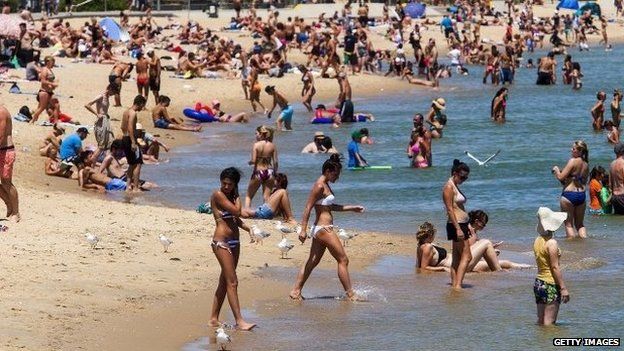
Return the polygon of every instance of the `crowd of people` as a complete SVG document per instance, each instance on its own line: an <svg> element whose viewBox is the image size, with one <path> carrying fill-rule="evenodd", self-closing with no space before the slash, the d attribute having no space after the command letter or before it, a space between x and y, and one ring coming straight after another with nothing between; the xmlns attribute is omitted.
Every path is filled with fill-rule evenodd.
<svg viewBox="0 0 624 351"><path fill-rule="evenodd" d="M278 85L261 86L261 76L280 77L294 72L302 75L301 103L312 116L312 124L322 119L336 127L361 119L372 122L374 115L355 112L349 75L366 74L394 75L413 84L435 87L454 70L468 75L467 64L486 66L482 83L512 84L523 53L542 46L545 34L550 35L553 50L537 62L538 86L556 83L556 55L564 52L571 38L583 50L588 32L600 30L594 26L591 10L578 16L560 15L534 20L531 0L526 0L519 9L509 4L506 21L483 1L459 1L451 15L445 15L438 25L429 19L414 24L398 4L392 17L386 4L381 20L370 18L367 5L362 3L354 17L348 3L342 13L308 22L299 17L282 19L278 11L270 11L264 20L252 6L247 17L237 13L226 30L247 30L256 41L249 49L190 20L185 26L171 19L161 28L151 16L149 6L144 16L132 25L123 11L119 20L131 37L126 45L112 45L95 19L76 29L61 21L42 20L38 30L21 25L14 54L20 66L31 67L41 85L30 123L35 123L46 110L53 129L44 136L40 149L47 175L76 179L82 189L137 192L157 186L141 178L142 164L159 162L161 147L166 153L170 148L139 124L137 114L147 107L150 90L155 98L151 114L154 128L199 132L201 128L169 113L170 97L160 94L162 70L172 70L180 79L203 78L241 79L241 87L254 112L260 107L267 119L279 108L274 129L267 125L258 126L249 164L253 168L244 199L239 193L240 171L229 167L220 174L220 187L211 194L210 205L216 225L211 247L222 269L215 295L209 325L218 327L220 311L226 296L239 329L249 330L256 326L242 317L238 300L236 268L240 253L240 228L253 234L242 218L273 219L280 216L289 225L300 224L299 241L312 240L309 257L300 270L289 297L303 300L302 288L327 249L336 260L339 280L349 300L359 300L351 284L346 253L335 231L333 211L364 212L360 205L339 205L331 185L340 179L342 161L330 138L319 131L301 153L329 153L306 202L300 223L295 220L289 196L287 175L279 172L279 156L274 140L276 131L291 130L294 114L293 104ZM621 91L615 90L611 104L612 120L604 121L606 94L600 91L591 113L593 130L606 129L616 155L609 172L597 166L590 171L588 146L580 140L573 143L570 160L562 169L555 165L551 172L562 185L559 213L540 208L538 212L538 237L533 244L538 272L534 287L540 325L555 323L559 304L570 299L559 266L558 246L552 235L563 223L567 237L587 237L584 221L588 186L592 213L624 214L624 146L619 140ZM467 196L459 188L469 178L470 167L455 159L449 180L443 186L442 199L447 215L446 230L452 253L434 244L436 229L430 222L423 223L417 232L416 266L422 271L450 271L452 288L461 289L466 273L528 267L498 258L499 243L477 237L490 220L484 211L467 209ZM67 136L66 125L72 118L64 117L54 91L60 86L54 72L56 56L69 57L112 66L103 92L83 106L96 117L94 131L97 147L83 145L91 131L83 125ZM433 98L425 114L416 113L406 153L413 168L432 167L432 140L442 138L447 120L445 98ZM19 220L17 192L12 184L12 167L15 156L10 115L4 108L0 109L0 195L7 205L7 217ZM121 86L134 74L138 93L121 117L121 136L113 133L109 111L111 97L121 107ZM347 149L349 167L369 167L358 146L372 143L368 127L353 131ZM339 91L335 104L329 108L320 104L314 109L315 79L336 79ZM439 64L436 41L431 38L421 45L427 26L439 25L447 40L449 67ZM491 119L499 124L506 121L509 89L501 86L491 101ZM371 43L370 22L388 24L387 38L395 43L394 50L376 50ZM214 100L209 107L201 105L195 110L211 112L221 122L246 122L251 117L247 113L229 114L222 111L220 101ZM563 82L581 90L581 66L569 54L564 61ZM481 36L480 26L506 25L503 45L488 45ZM155 43L178 55L177 66L164 66L152 47ZM40 49L50 46L59 48L39 66L39 53L32 45L36 38ZM306 64L289 62L289 50L300 50L306 54ZM252 200L261 188L263 204L253 210ZM175 43L162 34L163 29L177 31ZM413 48L414 62L407 58L406 43ZM265 106L260 99L262 91L273 101ZM606 24L602 27L604 44L607 48ZM195 51L185 51L180 45L192 45Z"/></svg>

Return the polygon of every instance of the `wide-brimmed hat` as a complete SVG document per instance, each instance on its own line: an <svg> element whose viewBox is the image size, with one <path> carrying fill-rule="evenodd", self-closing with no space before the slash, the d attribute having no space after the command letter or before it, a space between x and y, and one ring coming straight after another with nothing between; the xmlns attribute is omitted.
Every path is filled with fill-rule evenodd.
<svg viewBox="0 0 624 351"><path fill-rule="evenodd" d="M445 109L445 100L443 98L439 98L437 99L432 101L432 102L438 109L443 110Z"/></svg>
<svg viewBox="0 0 624 351"><path fill-rule="evenodd" d="M540 207L537 212L538 221L536 229L540 235L547 235L557 230L563 223L567 218L567 213L563 212L556 212L546 207Z"/></svg>
<svg viewBox="0 0 624 351"><path fill-rule="evenodd" d="M325 136L323 132L319 131L317 131L316 133L315 131L314 138L318 139L322 139L326 137Z"/></svg>

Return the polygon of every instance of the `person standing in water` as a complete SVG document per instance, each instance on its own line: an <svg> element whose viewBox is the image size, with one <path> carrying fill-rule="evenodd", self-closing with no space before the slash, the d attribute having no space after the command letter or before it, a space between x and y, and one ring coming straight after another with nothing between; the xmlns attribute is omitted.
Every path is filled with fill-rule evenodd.
<svg viewBox="0 0 624 351"><path fill-rule="evenodd" d="M622 93L619 89L615 89L613 95L613 100L610 105L613 123L618 129L620 125L621 108L622 94Z"/></svg>
<svg viewBox="0 0 624 351"><path fill-rule="evenodd" d="M443 188L442 197L447 213L447 223L446 228L448 240L452 240L452 261L450 273L452 287L456 289L461 289L464 277L472 257L470 249L470 244L468 240L471 234L469 228L469 216L465 209L466 197L457 186L461 184L469 178L470 169L467 164L455 159L453 165L451 172L451 176Z"/></svg>
<svg viewBox="0 0 624 351"><path fill-rule="evenodd" d="M264 91L269 95L273 97L273 103L272 107L268 113L268 118L271 118L271 115L276 106L280 106L281 110L280 114L277 119L276 123L277 127L277 131L281 131L283 126L285 130L292 130L292 120L294 112L293 107L289 103L287 99L280 92L276 91L275 86L267 86Z"/></svg>
<svg viewBox="0 0 624 351"><path fill-rule="evenodd" d="M533 249L538 269L537 276L534 283L534 293L537 306L537 325L550 325L555 324L557 319L559 308L561 302L566 303L570 301L570 295L563 279L559 264L561 253L553 234L561 225L567 217L567 214L563 212L555 212L545 207L539 207L537 214L538 219L537 230L539 236L535 239Z"/></svg>
<svg viewBox="0 0 624 351"><path fill-rule="evenodd" d="M561 210L566 212L568 215L565 222L566 236L571 239L577 235L581 238L586 238L586 230L583 222L586 205L586 185L588 181L589 172L588 159L588 149L586 143L580 140L574 142L571 151L571 157L562 171L557 165L552 168L552 172L557 180L559 180L563 186L563 190L561 194L560 201Z"/></svg>
<svg viewBox="0 0 624 351"><path fill-rule="evenodd" d="M492 100L491 105L491 117L494 122L503 123L506 121L506 108L508 92L508 88L502 87L504 88L499 89Z"/></svg>
<svg viewBox="0 0 624 351"><path fill-rule="evenodd" d="M302 78L303 86L301 94L302 98L302 102L308 111L309 112L313 112L312 103L312 99L316 92L314 85L314 78L311 71L309 71L305 65L300 65L299 69L302 73Z"/></svg>
<svg viewBox="0 0 624 351"><path fill-rule="evenodd" d="M140 186L140 174L143 161L142 153L137 141L137 127L137 114L145 108L146 102L146 98L141 95L137 95L134 100L133 106L124 112L121 123L123 149L129 166L127 172L127 186L126 191L133 192L131 191L137 192L141 191Z"/></svg>
<svg viewBox="0 0 624 351"><path fill-rule="evenodd" d="M597 94L597 100L591 110L592 124L594 131L601 131L603 127L605 107L604 108L604 103L606 100L606 93L603 91L599 91Z"/></svg>
<svg viewBox="0 0 624 351"><path fill-rule="evenodd" d="M241 213L241 206L238 185L242 174L235 168L231 167L223 170L220 175L221 187L211 195L210 203L215 220L215 230L211 244L212 248L221 268L218 285L214 297L209 324L212 327L217 327L222 325L219 320L219 315L226 296L236 322L236 329L247 331L253 329L256 325L245 321L241 313L237 290L238 283L236 270L240 255L240 241L239 226L244 226L240 219Z"/></svg>
<svg viewBox="0 0 624 351"><path fill-rule="evenodd" d="M361 155L359 149L359 145L362 140L362 134L358 131L356 131L351 134L352 139L348 146L348 154L349 156L348 167L367 167L369 166L367 162Z"/></svg>
<svg viewBox="0 0 624 351"><path fill-rule="evenodd" d="M259 187L263 186L263 196L264 202L268 201L274 187L275 175L278 169L278 161L277 150L272 141L273 131L269 128L265 126L259 126L256 130L256 141L252 148L251 160L248 163L254 167L249 183L244 205L246 209L251 208L251 203Z"/></svg>
<svg viewBox="0 0 624 351"><path fill-rule="evenodd" d="M291 298L297 300L303 300L302 290L313 269L317 266L327 248L338 263L338 277L345 291L346 298L355 302L358 298L353 290L348 269L349 260L343 246L334 229L332 211L347 211L359 213L364 212L364 207L357 205L339 205L335 203L335 196L329 184L336 182L339 178L342 167L339 154L332 154L329 159L325 161L322 167L322 173L313 186L305 206L301 223L302 230L299 235L299 239L303 244L308 237L313 238L309 256L306 262L300 269L294 286L290 293ZM316 213L316 218L309 234L308 233L308 223L313 208Z"/></svg>
<svg viewBox="0 0 624 351"><path fill-rule="evenodd" d="M613 213L619 215L624 215L624 143L618 143L614 148L614 152L616 156L615 160L610 164L610 175L609 180L610 188L612 191L611 203L613 208Z"/></svg>

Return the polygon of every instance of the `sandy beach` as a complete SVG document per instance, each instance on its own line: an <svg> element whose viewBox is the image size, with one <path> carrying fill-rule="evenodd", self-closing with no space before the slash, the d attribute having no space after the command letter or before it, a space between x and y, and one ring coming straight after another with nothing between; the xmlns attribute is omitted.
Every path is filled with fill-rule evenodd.
<svg viewBox="0 0 624 351"><path fill-rule="evenodd" d="M210 333L207 324L212 298L220 269L209 246L215 223L212 216L181 209L133 204L138 199L127 194L118 201L103 195L81 191L76 181L45 176L42 156L38 155L39 143L50 128L14 122L13 138L18 152L14 175L20 198L21 223L6 223L10 230L1 233L3 249L0 258L3 273L0 277L0 316L4 327L0 335L0 349L9 351L18 350L176 350L193 338ZM286 267L292 269L293 282L300 265L307 259L310 242L295 246L287 260L282 260L276 245L281 238L271 221L245 221L271 231L273 235L262 245L249 244L245 232L240 232L244 243L238 270L239 292L243 307L263 299L283 296L285 304L294 303L288 300L289 284L261 278L257 273L268 267ZM57 60L61 110L86 125L93 125L95 118L82 106L104 90L110 66L72 62L65 58ZM198 101L207 102L217 98L227 112L252 111L249 102L244 100L239 79L176 79L163 72L162 94L172 97L171 113L181 117L181 109ZM416 242L411 234L362 232L347 248L352 271L362 270L383 255L413 255ZM395 94L416 88L399 79L363 74L349 78L356 98ZM153 129L150 115L144 110L138 119L151 132L173 147L181 147L199 142L195 133ZM259 78L263 86L274 85L293 103L300 104L301 76L289 74L282 78ZM14 115L22 105L36 108L35 96L8 94L9 83L1 86L0 101ZM332 103L338 94L338 85L334 79L317 79L315 103ZM230 19L225 10L219 19L210 20L203 13L191 13L192 18L212 28L220 28ZM123 84L122 104L127 107L136 93L136 83L131 80ZM483 37L501 41L505 27L482 27ZM424 36L436 38L442 54L447 51L442 34L437 26L431 26ZM621 42L624 38L621 23L612 23L609 28L610 41ZM111 115L117 134L124 107L111 107ZM372 36L375 48L390 48L394 45L380 34ZM168 253L164 253L158 239L161 233L175 240ZM84 237L86 232L97 234L102 241L92 250ZM18 83L23 92L37 92L39 82ZM248 47L254 40L235 33L225 33ZM327 254L319 267L333 270L336 262ZM218 179L209 179L205 191L206 201L218 183ZM552 15L554 5L535 8L538 15ZM288 54L294 62L304 62L304 56L295 49ZM231 315L227 303L222 313L224 319L231 323ZM85 19L71 19L72 25L82 23ZM86 144L95 144L95 139L90 135ZM268 104L268 96L262 93L262 102ZM591 36L590 42L598 42L598 36ZM147 109L154 106L152 95ZM159 55L172 54L157 49ZM296 241L296 234L290 234L291 241ZM265 119L259 113L252 118ZM604 10L609 14L611 3Z"/></svg>

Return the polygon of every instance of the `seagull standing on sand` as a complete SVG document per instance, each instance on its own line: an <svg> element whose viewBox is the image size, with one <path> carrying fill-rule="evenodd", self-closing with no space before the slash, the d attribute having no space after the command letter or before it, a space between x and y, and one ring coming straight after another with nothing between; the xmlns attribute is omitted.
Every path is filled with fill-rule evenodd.
<svg viewBox="0 0 624 351"><path fill-rule="evenodd" d="M348 241L358 235L357 233L350 233L341 228L338 232L338 236L343 242L344 246L347 246Z"/></svg>
<svg viewBox="0 0 624 351"><path fill-rule="evenodd" d="M226 350L226 344L231 343L231 339L229 335L227 334L223 328L219 328L215 331L216 333L216 340L217 344L221 347L221 350Z"/></svg>
<svg viewBox="0 0 624 351"><path fill-rule="evenodd" d="M270 233L267 232L262 230L255 225L252 225L251 228L254 239L255 238L257 243L262 243L263 245L263 239L264 239L270 236Z"/></svg>
<svg viewBox="0 0 624 351"><path fill-rule="evenodd" d="M281 221L276 221L276 223L275 228L281 232L282 234L286 234L293 233L293 229L284 225Z"/></svg>
<svg viewBox="0 0 624 351"><path fill-rule="evenodd" d="M478 165L481 166L486 166L487 168L487 163L497 156L501 151L502 150L498 150L497 152L492 155L484 161L481 161L475 157L467 151L465 151L465 154L470 158L477 162Z"/></svg>
<svg viewBox="0 0 624 351"><path fill-rule="evenodd" d="M283 259L286 257L287 257L288 252L293 248L294 248L294 244L291 244L288 240L287 238L283 238L277 245L281 252L282 256L281 258Z"/></svg>
<svg viewBox="0 0 624 351"><path fill-rule="evenodd" d="M88 231L85 235L86 239L89 243L92 249L96 249L95 248L99 241L99 239L96 235L89 232Z"/></svg>
<svg viewBox="0 0 624 351"><path fill-rule="evenodd" d="M165 234L160 234L159 239L160 242L163 246L165 254L168 250L169 246L173 243L173 240L172 240L164 235Z"/></svg>

